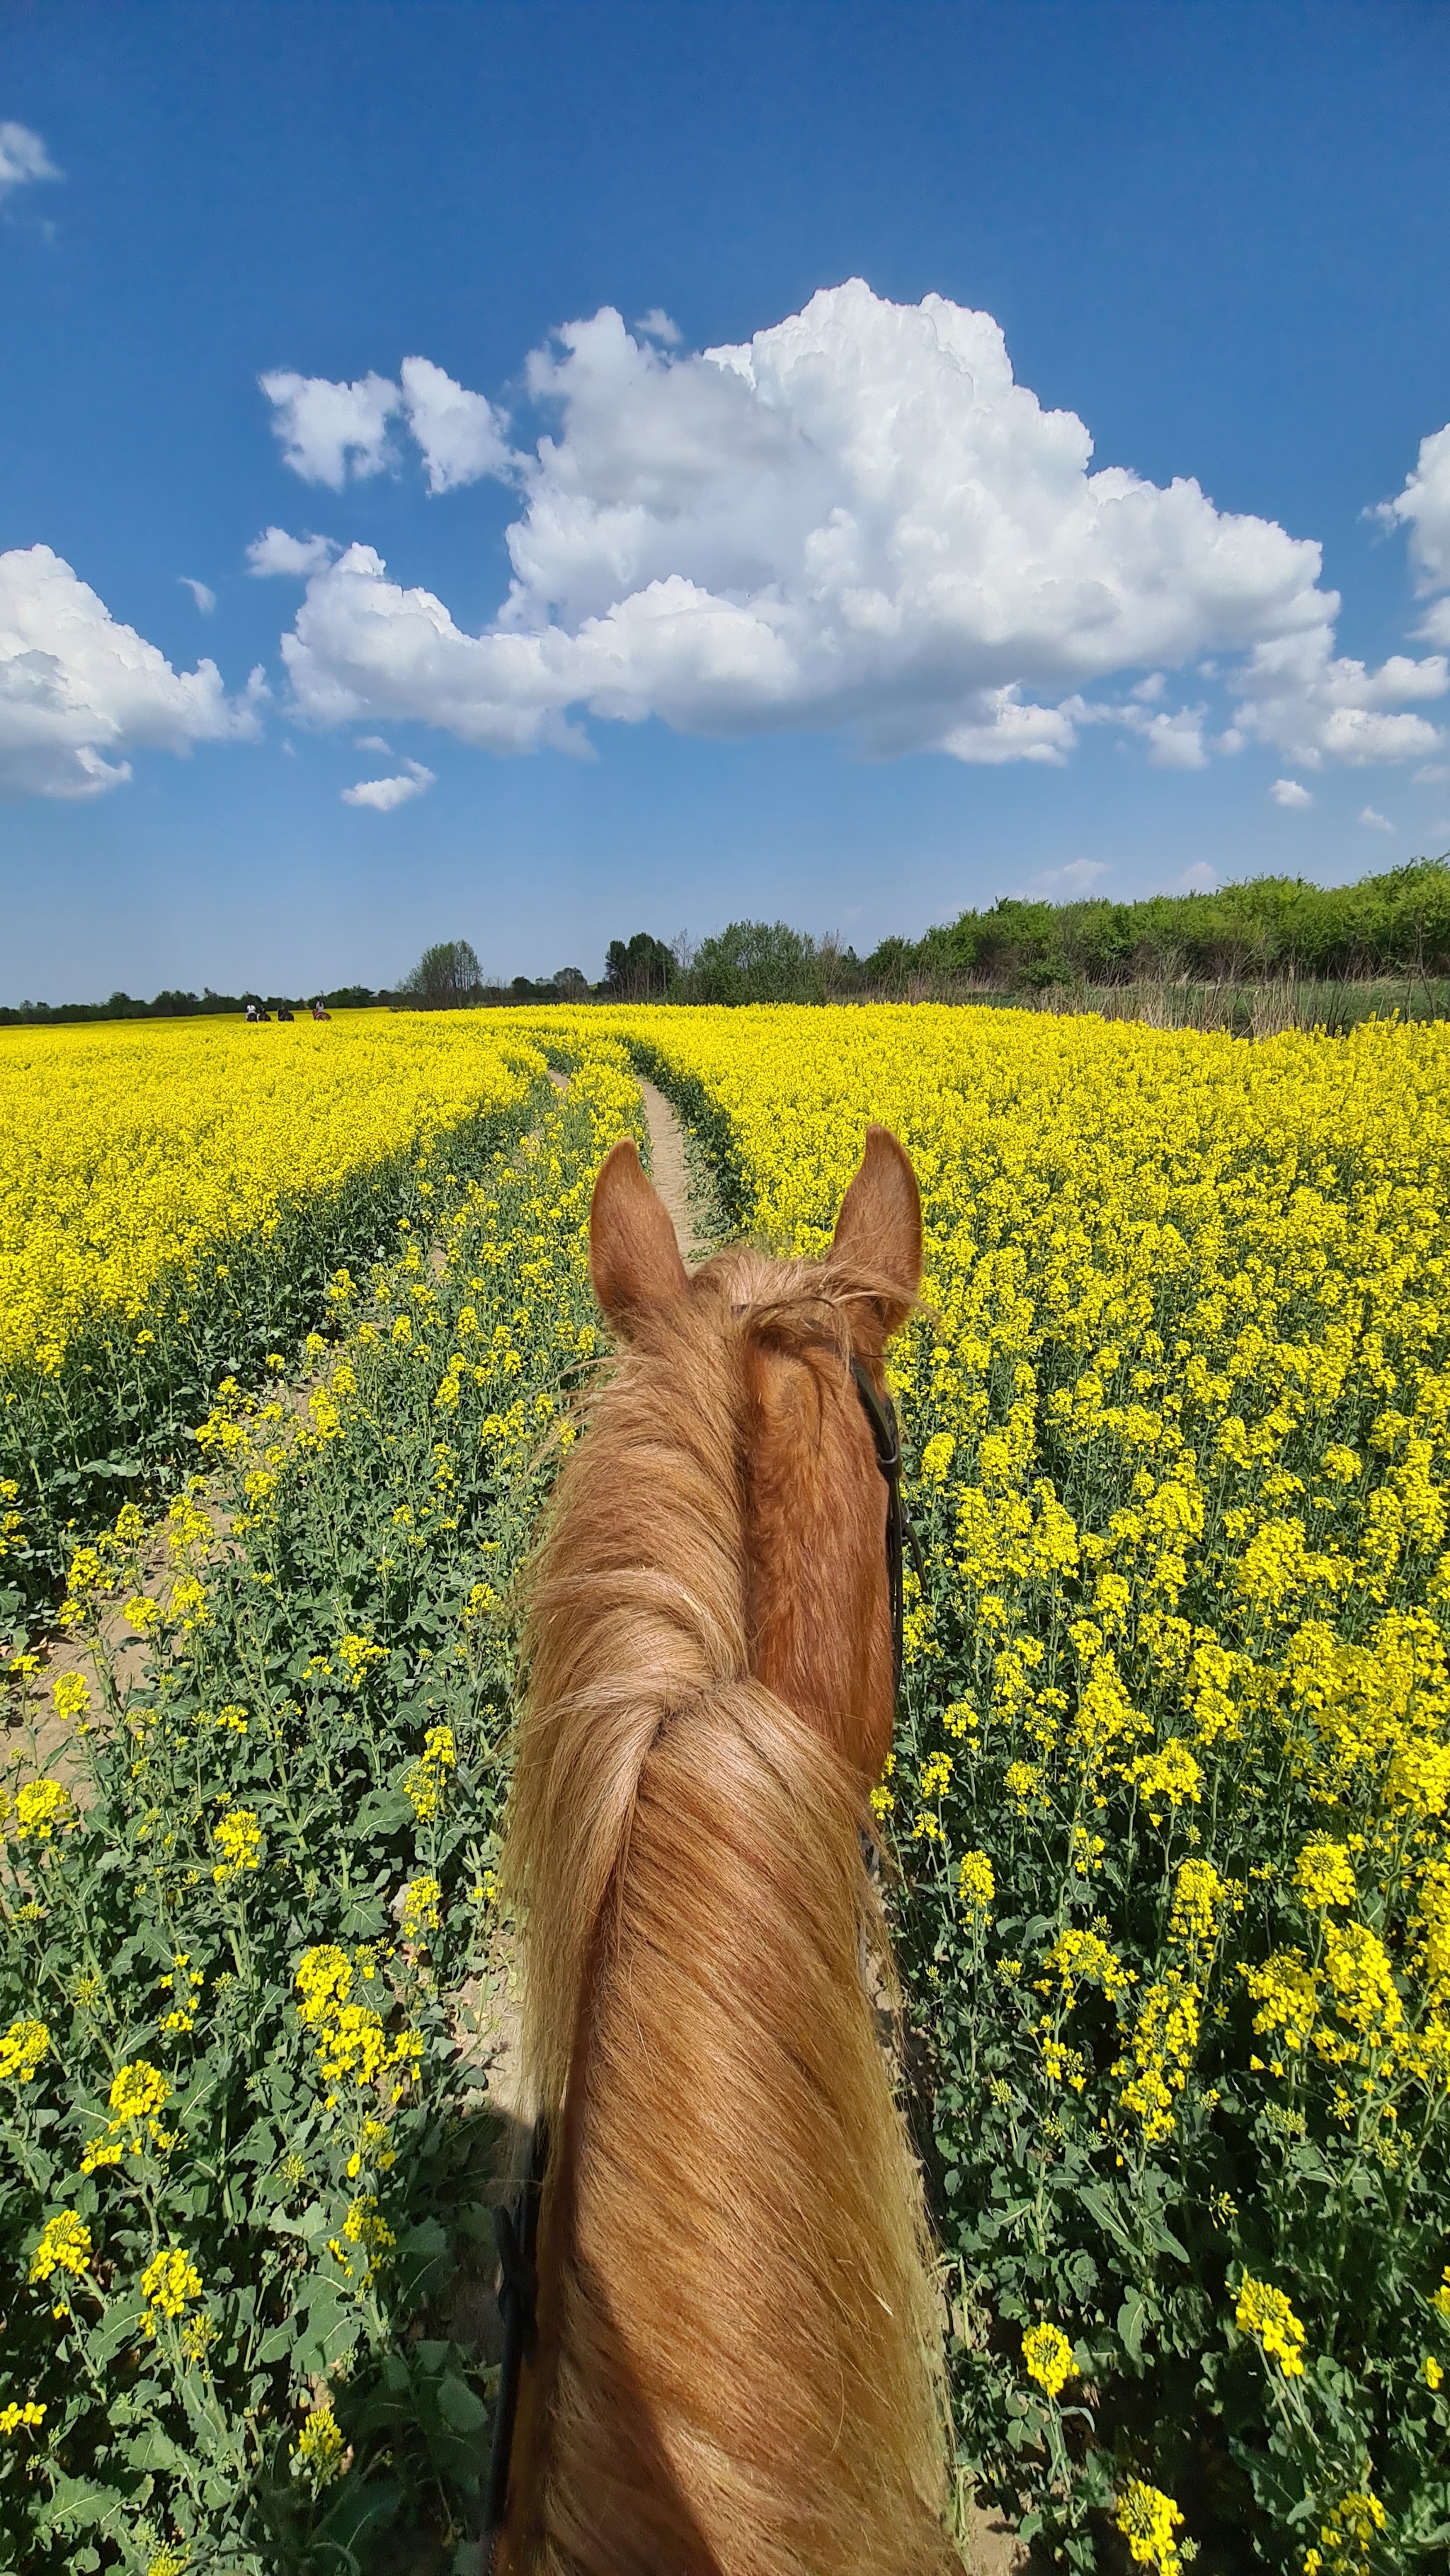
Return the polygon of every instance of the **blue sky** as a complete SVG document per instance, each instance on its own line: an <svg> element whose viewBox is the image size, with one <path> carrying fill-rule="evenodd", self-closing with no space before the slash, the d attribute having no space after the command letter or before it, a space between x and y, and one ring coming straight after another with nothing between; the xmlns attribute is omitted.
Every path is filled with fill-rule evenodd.
<svg viewBox="0 0 1450 2576"><path fill-rule="evenodd" d="M1385 5L756 5L67 5L11 4L0 63L0 273L7 396L0 419L0 999L390 980L433 938L469 935L490 972L598 971L609 937L779 915L866 947L1010 890L1140 892L1283 868L1337 881L1450 842L1450 333L1450 210L1443 182L1450 11ZM247 554L268 528L319 541L305 569L258 577Z"/></svg>

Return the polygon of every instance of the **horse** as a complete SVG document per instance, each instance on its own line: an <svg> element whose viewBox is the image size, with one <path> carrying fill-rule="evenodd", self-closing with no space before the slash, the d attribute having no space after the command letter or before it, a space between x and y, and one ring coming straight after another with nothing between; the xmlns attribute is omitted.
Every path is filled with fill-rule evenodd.
<svg viewBox="0 0 1450 2576"><path fill-rule="evenodd" d="M669 1216L625 1138L599 1169L589 1219L591 1276L619 1356L559 1477L530 1583L519 1747L504 1842L503 1885L521 1928L525 2113L547 2144L536 2221L532 2307L492 2563L501 2576L941 2576L961 2565L944 2532L946 2469L939 2312L919 2183L862 1972L868 1955L890 1964L871 1876L871 1792L890 1746L895 1694L884 1482L872 1425L885 1426L884 1347L917 1303L921 1213L911 1161L887 1129L871 1126L825 1261L776 1260L740 1243L687 1275Z"/></svg>

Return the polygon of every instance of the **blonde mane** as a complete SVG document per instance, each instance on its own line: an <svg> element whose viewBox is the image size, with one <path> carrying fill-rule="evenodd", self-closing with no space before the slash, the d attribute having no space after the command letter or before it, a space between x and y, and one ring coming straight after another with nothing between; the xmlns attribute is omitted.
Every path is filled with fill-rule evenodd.
<svg viewBox="0 0 1450 2576"><path fill-rule="evenodd" d="M928 2275L919 2189L861 1975L862 1937L884 1946L860 1841L880 1749L838 1742L759 1679L775 1552L798 1587L787 1531L828 1532L877 1568L863 1594L879 1701L882 1487L846 1366L883 1283L850 1265L782 1264L744 1248L722 1255L638 1325L564 1468L533 1578L523 1725L504 1865L524 1944L524 2056L530 2112L548 2123L536 2339L522 2387L510 2503L496 2564L527 2576L927 2576L957 2564L944 2537L937 2307ZM759 1473L760 1371L781 1357L806 1387L803 1435L792 1434L772 1486Z"/></svg>

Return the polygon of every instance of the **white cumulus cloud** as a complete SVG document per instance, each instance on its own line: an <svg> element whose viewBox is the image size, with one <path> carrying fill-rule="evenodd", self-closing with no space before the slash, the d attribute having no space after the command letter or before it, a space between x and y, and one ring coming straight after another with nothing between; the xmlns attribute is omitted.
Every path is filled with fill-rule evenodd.
<svg viewBox="0 0 1450 2576"><path fill-rule="evenodd" d="M246 548L249 572L256 577L281 576L305 579L328 564L338 550L331 540L317 535L297 539L275 524L270 526Z"/></svg>
<svg viewBox="0 0 1450 2576"><path fill-rule="evenodd" d="M1170 705L1164 673L1190 666L1228 691L1231 720L1212 748L1263 742L1303 765L1422 758L1442 737L1416 707L1450 688L1445 658L1394 656L1376 672L1334 653L1338 596L1320 588L1321 549L1268 520L1218 511L1191 477L1160 487L1120 466L1094 467L1089 431L1015 381L998 324L937 296L894 306L858 280L814 296L804 310L742 345L677 356L610 308L566 327L528 362L528 390L555 420L532 454L506 454L501 416L416 359L408 410L435 490L483 470L517 478L525 507L507 534L514 580L496 618L478 635L460 628L436 594L391 582L379 556L360 545L314 576L284 650L300 710L317 723L413 716L497 750L579 742L570 711L716 734L842 725L876 753L934 748L966 762L1063 761L1085 723L1121 725L1157 763L1191 770L1208 760L1207 707ZM1119 705L1083 693L1146 672ZM288 377L287 386L352 398L359 389ZM335 433L325 456L340 482L349 451ZM388 387L373 377L378 442L383 441Z"/></svg>
<svg viewBox="0 0 1450 2576"><path fill-rule="evenodd" d="M303 479L341 490L349 477L359 481L377 473L392 461L387 427L402 405L399 386L373 373L351 384L280 370L264 375L258 380L275 413L273 428L283 448L284 461Z"/></svg>
<svg viewBox="0 0 1450 2576"><path fill-rule="evenodd" d="M199 611L204 615L210 615L216 608L216 595L208 585L190 577L180 576L180 585L189 590Z"/></svg>
<svg viewBox="0 0 1450 2576"><path fill-rule="evenodd" d="M1361 811L1358 817L1360 824L1368 828L1387 834L1393 834L1395 827L1389 819L1367 804Z"/></svg>
<svg viewBox="0 0 1450 2576"><path fill-rule="evenodd" d="M1270 799L1281 808L1295 811L1304 810L1312 806L1313 800L1312 793L1299 782L1287 777L1280 777L1273 782L1269 790Z"/></svg>
<svg viewBox="0 0 1450 2576"><path fill-rule="evenodd" d="M424 793L435 781L435 774L417 762L407 760L404 774L363 781L341 791L342 801L350 806L388 812Z"/></svg>
<svg viewBox="0 0 1450 2576"><path fill-rule="evenodd" d="M259 669L242 699L228 698L215 663L205 658L189 674L175 671L156 647L113 617L97 594L49 546L37 545L0 554L0 794L92 798L130 778L129 752L150 747L184 754L195 742L254 738L258 731L256 703L267 692Z"/></svg>
<svg viewBox="0 0 1450 2576"><path fill-rule="evenodd" d="M410 432L421 452L430 491L436 494L464 486L486 476L507 476L513 467L506 434L508 420L482 396L466 390L439 367L421 356L404 359L400 372L401 396Z"/></svg>
<svg viewBox="0 0 1450 2576"><path fill-rule="evenodd" d="M662 307L655 306L634 324L635 334L673 347L679 344L683 336L679 327Z"/></svg>
<svg viewBox="0 0 1450 2576"><path fill-rule="evenodd" d="M43 139L32 130L15 121L0 121L0 199L20 186L41 180L58 179L63 175L50 160Z"/></svg>
<svg viewBox="0 0 1450 2576"><path fill-rule="evenodd" d="M1379 506L1374 514L1386 525L1401 525L1409 530L1409 552L1424 592L1450 587L1450 423L1422 440L1417 462L1399 496ZM1443 629L1433 640L1450 641Z"/></svg>
<svg viewBox="0 0 1450 2576"><path fill-rule="evenodd" d="M1238 697L1231 748L1240 740L1259 740L1313 769L1329 759L1357 766L1423 757L1443 739L1437 727L1422 715L1406 711L1405 702L1435 700L1450 690L1450 668L1442 654L1419 659L1393 654L1374 672L1359 660L1334 655L1334 627L1327 617L1317 625L1258 644L1231 683ZM1338 609L1336 593L1322 596L1325 608Z"/></svg>

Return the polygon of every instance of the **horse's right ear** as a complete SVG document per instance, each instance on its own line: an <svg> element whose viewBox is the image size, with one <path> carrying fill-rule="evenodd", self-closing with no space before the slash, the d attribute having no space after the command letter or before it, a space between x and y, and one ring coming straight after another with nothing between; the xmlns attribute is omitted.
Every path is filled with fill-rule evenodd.
<svg viewBox="0 0 1450 2576"><path fill-rule="evenodd" d="M592 1196L590 1222L590 1263L595 1293L608 1322L622 1338L632 1339L650 1315L687 1291L688 1281L669 1212L645 1175L633 1139L625 1137L611 1149L599 1171Z"/></svg>
<svg viewBox="0 0 1450 2576"><path fill-rule="evenodd" d="M896 1137L881 1124L868 1125L862 1162L843 1199L827 1264L857 1270L880 1279L883 1291L875 1300L884 1338L889 1339L916 1304L922 1265L922 1226L918 1186L911 1161Z"/></svg>

